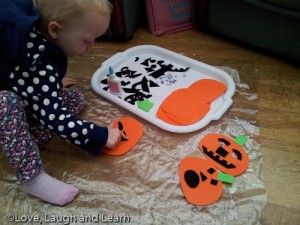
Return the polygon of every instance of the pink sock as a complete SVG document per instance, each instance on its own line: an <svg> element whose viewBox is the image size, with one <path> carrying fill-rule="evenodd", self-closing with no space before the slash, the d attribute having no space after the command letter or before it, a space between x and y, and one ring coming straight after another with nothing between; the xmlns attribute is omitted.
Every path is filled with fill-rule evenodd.
<svg viewBox="0 0 300 225"><path fill-rule="evenodd" d="M24 183L23 185L26 193L30 194L43 200L50 203L57 205L64 205L72 201L79 192L79 190L75 187L73 185L67 184L54 178L50 176L47 173L43 172L38 175L32 179Z"/></svg>

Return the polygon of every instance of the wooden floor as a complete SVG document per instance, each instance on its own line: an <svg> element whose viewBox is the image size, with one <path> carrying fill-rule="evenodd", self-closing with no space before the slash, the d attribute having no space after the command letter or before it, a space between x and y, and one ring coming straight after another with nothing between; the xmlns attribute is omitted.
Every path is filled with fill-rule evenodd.
<svg viewBox="0 0 300 225"><path fill-rule="evenodd" d="M149 44L157 45L185 55L192 58L214 66L226 66L236 69L239 73L242 82L248 84L252 92L258 94L258 125L261 129L261 148L263 152L263 173L264 181L268 202L262 213L260 220L261 224L280 224L284 225L291 224L295 225L300 224L300 121L300 67L294 62L289 62L283 58L277 57L271 54L233 41L216 35L193 30L186 31L170 35L159 37L154 36L148 33L146 29L142 27L137 30L132 40L125 42L111 42L101 43L103 56L110 55L136 45ZM94 50L99 53L99 49Z"/></svg>
<svg viewBox="0 0 300 225"><path fill-rule="evenodd" d="M107 59L117 52L121 52L133 46L148 44L160 46L213 66L224 66L236 69L240 76L241 82L249 85L249 92L257 94L254 107L258 112L256 116L257 125L261 130L260 141L261 145L260 149L263 153L262 172L267 198L267 204L260 215L259 223L265 225L300 225L300 115L300 67L294 63L257 49L249 47L222 37L196 30L190 30L160 37L153 36L143 27L136 30L133 39L124 42L110 41L102 41L96 44L94 49L86 55L70 60L68 74L85 81L87 85L92 73L98 68L101 62ZM64 158L42 151L49 163L46 165L64 165ZM97 171L98 161L94 162L86 160L91 168ZM5 184L18 189L14 184L3 175ZM87 167L78 160L76 172ZM19 202L15 200L6 202L12 207L11 201L25 206L27 200ZM49 148L55 149L61 142L56 140ZM63 155L65 150L55 150L59 155ZM7 172L9 163L1 165ZM239 100L234 96L234 104L239 104ZM63 172L56 173L53 168L51 174L58 175ZM8 194L9 190L3 189L3 193ZM63 212L63 208L59 208L57 212ZM49 206L44 206L47 211ZM69 168L65 165L64 170ZM79 204L83 201L78 199ZM19 211L23 212L22 206ZM74 167L70 168L72 172ZM33 197L30 201L34 201Z"/></svg>

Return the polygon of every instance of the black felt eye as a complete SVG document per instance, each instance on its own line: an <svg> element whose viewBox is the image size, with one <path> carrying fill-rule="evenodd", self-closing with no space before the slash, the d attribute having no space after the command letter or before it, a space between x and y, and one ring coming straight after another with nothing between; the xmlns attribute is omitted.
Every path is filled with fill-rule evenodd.
<svg viewBox="0 0 300 225"><path fill-rule="evenodd" d="M190 188L195 188L199 185L200 179L198 175L195 171L191 170L187 170L184 175L184 177L185 181Z"/></svg>

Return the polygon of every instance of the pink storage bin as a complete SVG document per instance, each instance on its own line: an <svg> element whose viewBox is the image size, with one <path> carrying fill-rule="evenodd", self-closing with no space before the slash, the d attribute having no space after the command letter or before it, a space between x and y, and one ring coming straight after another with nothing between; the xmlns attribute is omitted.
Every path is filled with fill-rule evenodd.
<svg viewBox="0 0 300 225"><path fill-rule="evenodd" d="M146 8L148 24L148 29L153 35L159 36L167 34L185 30L190 29L195 27L194 18L194 0L145 0L145 4Z"/></svg>

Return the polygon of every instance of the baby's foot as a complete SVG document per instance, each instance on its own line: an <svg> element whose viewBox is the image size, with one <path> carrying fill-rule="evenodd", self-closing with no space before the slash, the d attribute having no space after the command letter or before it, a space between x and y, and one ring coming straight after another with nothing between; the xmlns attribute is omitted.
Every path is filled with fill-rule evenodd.
<svg viewBox="0 0 300 225"><path fill-rule="evenodd" d="M43 172L38 175L32 179L24 183L23 184L26 193L30 194L43 200L50 203L61 206L66 204L72 201L79 192L79 190L75 187L73 185L67 184L54 178L50 176L47 173Z"/></svg>

